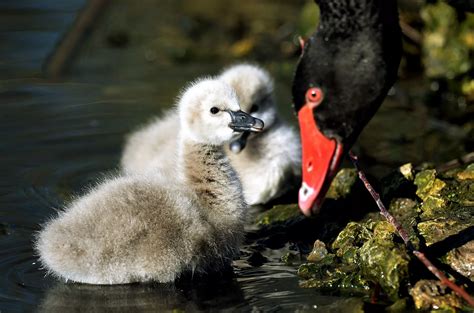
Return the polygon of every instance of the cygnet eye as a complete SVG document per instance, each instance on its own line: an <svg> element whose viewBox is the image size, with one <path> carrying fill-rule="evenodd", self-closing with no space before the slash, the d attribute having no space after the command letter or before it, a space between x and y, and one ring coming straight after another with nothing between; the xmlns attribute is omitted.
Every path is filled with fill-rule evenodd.
<svg viewBox="0 0 474 313"><path fill-rule="evenodd" d="M259 106L255 104L253 104L251 108L249 113L254 113L258 111L259 110Z"/></svg>
<svg viewBox="0 0 474 313"><path fill-rule="evenodd" d="M216 107L212 107L210 110L211 114L217 114L219 111L220 110Z"/></svg>

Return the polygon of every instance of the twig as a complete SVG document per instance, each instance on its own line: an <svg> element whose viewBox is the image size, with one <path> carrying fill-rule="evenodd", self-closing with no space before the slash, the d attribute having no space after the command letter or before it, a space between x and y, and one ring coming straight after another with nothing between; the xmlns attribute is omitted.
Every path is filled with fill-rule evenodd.
<svg viewBox="0 0 474 313"><path fill-rule="evenodd" d="M441 165L436 168L437 172L445 172L452 169L465 165L474 161L474 152L471 152L457 159L452 160L446 163Z"/></svg>
<svg viewBox="0 0 474 313"><path fill-rule="evenodd" d="M49 58L45 67L45 70L48 76L53 79L58 79L63 72L66 65L74 53L80 42L84 37L86 32L90 29L100 13L109 0L89 0L84 9L80 12L71 28L58 45L53 53Z"/></svg>
<svg viewBox="0 0 474 313"><path fill-rule="evenodd" d="M421 45L422 41L422 37L423 38L420 32L411 26L402 19L400 19L400 27L402 31L403 34L409 38L415 43L419 45Z"/></svg>
<svg viewBox="0 0 474 313"><path fill-rule="evenodd" d="M441 281L441 283L447 286L469 303L470 306L474 307L474 300L464 289L448 279L426 256L425 254L415 249L414 246L410 240L406 231L401 225L387 210L380 198L379 194L374 189L359 166L358 159L356 155L351 151L349 151L349 155L358 173L359 177L377 204L381 213L387 220L391 224L395 227L398 233L406 245L409 251L411 251L427 268L431 272Z"/></svg>

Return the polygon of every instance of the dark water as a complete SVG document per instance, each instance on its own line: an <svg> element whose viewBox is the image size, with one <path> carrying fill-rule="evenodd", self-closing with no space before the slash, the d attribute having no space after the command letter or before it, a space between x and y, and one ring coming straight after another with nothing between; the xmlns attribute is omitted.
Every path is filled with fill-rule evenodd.
<svg viewBox="0 0 474 313"><path fill-rule="evenodd" d="M123 136L135 122L133 116L142 116L144 108L131 101L120 99L111 99L100 85L31 83L18 86L10 86L8 91L2 93L2 111L0 119L1 148L0 169L2 176L0 188L0 274L0 312L25 312L37 310L41 312L72 312L76 311L109 312L153 312L176 309L196 311L238 310L289 311L331 303L335 298L316 295L312 290L299 289L294 267L285 266L280 262L281 251L270 251L264 252L269 261L260 267L250 266L244 257L248 254L243 247L242 259L234 263L234 277L207 282L191 281L178 286L142 285L99 287L59 282L49 276L40 268L32 248L34 233L40 229L40 224L54 214L54 208L60 208L72 195L84 192L86 187L107 173L114 173L120 151Z"/></svg>

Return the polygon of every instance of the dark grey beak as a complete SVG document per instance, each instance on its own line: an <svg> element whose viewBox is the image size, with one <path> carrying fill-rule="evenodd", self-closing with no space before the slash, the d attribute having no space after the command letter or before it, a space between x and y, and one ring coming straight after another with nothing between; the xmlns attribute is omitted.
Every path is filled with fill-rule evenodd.
<svg viewBox="0 0 474 313"><path fill-rule="evenodd" d="M237 154L241 152L245 147L247 143L248 137L250 136L250 132L249 131L245 131L236 139L230 142L229 147L230 150L235 154Z"/></svg>
<svg viewBox="0 0 474 313"><path fill-rule="evenodd" d="M264 127L264 122L257 118L255 118L248 114L240 110L241 111L228 111L231 117L231 122L228 126L235 131L242 132L248 131L253 132L261 132Z"/></svg>

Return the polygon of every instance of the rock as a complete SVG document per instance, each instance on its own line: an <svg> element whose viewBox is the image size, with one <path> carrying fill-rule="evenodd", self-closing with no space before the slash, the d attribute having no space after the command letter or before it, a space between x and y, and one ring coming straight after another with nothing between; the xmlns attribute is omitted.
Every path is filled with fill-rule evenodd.
<svg viewBox="0 0 474 313"><path fill-rule="evenodd" d="M302 214L301 214L297 204L293 204L291 205L277 205L269 210L262 213L262 214L258 215L256 221L258 226L266 226L279 223L284 223L291 219L298 217L302 217Z"/></svg>
<svg viewBox="0 0 474 313"><path fill-rule="evenodd" d="M403 176L406 179L412 181L414 180L414 171L413 166L410 162L399 167L399 171Z"/></svg>
<svg viewBox="0 0 474 313"><path fill-rule="evenodd" d="M306 280L300 283L301 287L329 290L338 289L342 291L352 290L352 292L367 293L372 285L379 285L390 299L394 300L398 299L399 289L404 286L408 275L408 268L409 258L405 248L402 244L394 242L395 230L390 224L384 221L374 222L370 220L364 223L350 222L331 245L336 254L328 253L321 258L325 247L322 243L317 242L314 254L318 256L316 262L304 264L299 268L298 275Z"/></svg>
<svg viewBox="0 0 474 313"><path fill-rule="evenodd" d="M462 308L462 301L454 293L450 292L449 288L445 286L438 281L432 280L419 280L410 291L410 293L417 309L424 310L441 310L444 312L456 312L456 308Z"/></svg>
<svg viewBox="0 0 474 313"><path fill-rule="evenodd" d="M363 277L380 285L384 291L391 300L395 300L399 298L399 290L405 285L408 275L408 265L410 259L404 245L399 243L394 243L395 229L387 222L378 222L375 227L372 238L365 242L358 252L359 256L361 270Z"/></svg>
<svg viewBox="0 0 474 313"><path fill-rule="evenodd" d="M281 257L281 261L287 265L292 265L296 262L299 262L300 260L300 258L298 254L291 252L287 252Z"/></svg>
<svg viewBox="0 0 474 313"><path fill-rule="evenodd" d="M308 256L307 259L310 262L319 262L323 259L328 255L328 250L327 252L326 246L323 241L317 240L316 240L314 244L313 249Z"/></svg>
<svg viewBox="0 0 474 313"><path fill-rule="evenodd" d="M444 182L436 178L436 170L425 170L416 175L414 183L418 188L416 193L423 201L427 201L431 197L439 197L439 193L446 185Z"/></svg>
<svg viewBox="0 0 474 313"><path fill-rule="evenodd" d="M474 164L470 164L466 169L462 171L457 173L457 179L460 180L474 180Z"/></svg>
<svg viewBox="0 0 474 313"><path fill-rule="evenodd" d="M455 270L459 273L468 278L474 282L474 241L470 241L462 246L450 251L446 256L446 262Z"/></svg>
<svg viewBox="0 0 474 313"><path fill-rule="evenodd" d="M352 168L344 168L339 170L331 184L326 195L327 198L336 200L338 199L347 197L351 192L354 185L357 180L357 171Z"/></svg>

